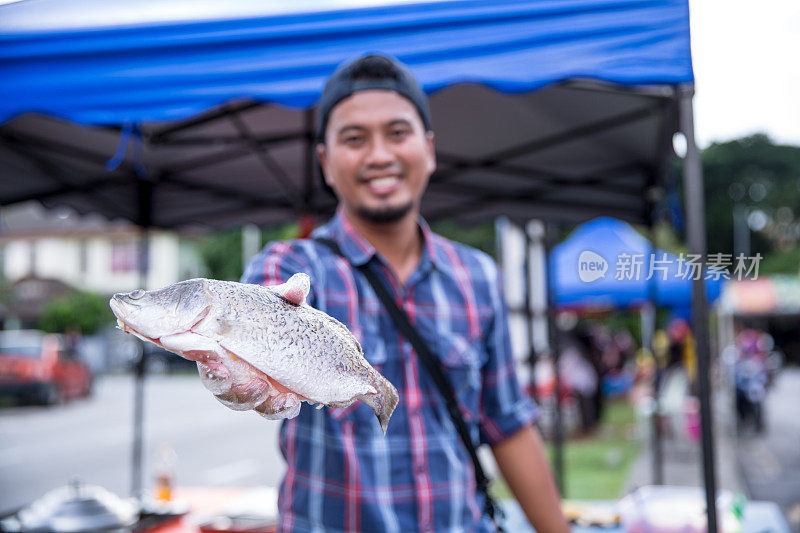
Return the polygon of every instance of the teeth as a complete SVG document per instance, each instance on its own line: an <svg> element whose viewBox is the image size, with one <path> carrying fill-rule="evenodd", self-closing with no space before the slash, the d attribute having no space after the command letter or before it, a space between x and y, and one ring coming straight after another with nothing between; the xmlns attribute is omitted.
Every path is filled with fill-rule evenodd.
<svg viewBox="0 0 800 533"><path fill-rule="evenodd" d="M377 187L387 187L392 185L399 180L396 176L390 176L388 177L378 178L370 181L370 185Z"/></svg>

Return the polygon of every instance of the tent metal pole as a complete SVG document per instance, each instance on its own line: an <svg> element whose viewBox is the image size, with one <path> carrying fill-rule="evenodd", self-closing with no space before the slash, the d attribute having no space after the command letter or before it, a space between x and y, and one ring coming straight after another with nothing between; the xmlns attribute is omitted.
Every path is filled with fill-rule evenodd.
<svg viewBox="0 0 800 533"><path fill-rule="evenodd" d="M590 174L582 174L578 177L534 167L501 163L497 163L488 168L492 171L512 177L520 177L520 185L526 185L533 180L536 180L534 188L524 187L526 191L532 192L566 185L577 187L589 187L611 192L621 192L640 195L642 187L613 182L621 180L624 176L619 175L628 172L643 172L646 168L641 163L614 165L600 169ZM445 183L467 171L479 166L479 162L460 156L455 156L441 152L437 152L436 157L438 163L448 167L434 174L431 179L433 183L441 184ZM494 189L490 187L469 186L473 190L489 191ZM457 184L461 186L467 184Z"/></svg>
<svg viewBox="0 0 800 533"><path fill-rule="evenodd" d="M206 136L182 136L179 138L167 140L159 144L165 144L171 146L210 146L215 147L226 146L243 147L250 153L247 145L248 141L240 136L224 135L210 135ZM254 135L251 141L262 145L271 145L299 141L305 139L305 131L294 130L278 133L274 133L263 135Z"/></svg>
<svg viewBox="0 0 800 533"><path fill-rule="evenodd" d="M138 498L142 496L143 460L143 428L144 406L144 389L146 369L146 357L144 341L139 341L140 346L139 355L135 368L133 428L132 467L131 492L132 496ZM137 179L137 221L141 231L138 252L139 284L142 289L146 289L148 276L150 228L152 223L152 182L146 179Z"/></svg>
<svg viewBox="0 0 800 533"><path fill-rule="evenodd" d="M648 324L643 324L642 330L648 334L648 338L642 338L642 343L653 355L655 366L653 376L653 408L651 418L651 426L652 436L651 441L652 451L653 485L664 485L662 433L660 423L660 384L661 378L660 369L654 354L653 345L653 335L655 331L657 307L657 295L655 273L648 279L647 290L647 305L651 306L651 312L641 314L641 320L647 320ZM649 243L649 256L647 260L648 268L648 276L652 269L651 265L657 248L652 212L652 207L648 223Z"/></svg>
<svg viewBox="0 0 800 533"><path fill-rule="evenodd" d="M528 155L556 146L565 142L595 135L635 122L649 118L654 115L659 113L669 102L658 102L626 113L580 126L545 138L525 143L492 153L470 163L469 168L463 168L449 169L439 173L439 180L445 180L452 174L457 174L465 170L476 169L490 169L508 160L524 155Z"/></svg>
<svg viewBox="0 0 800 533"><path fill-rule="evenodd" d="M658 249L657 234L655 230L656 220L656 206L663 196L662 186L667 182L673 153L673 122L667 118L677 113L677 101L673 93L664 107L661 118L662 124L659 131L658 148L659 152L658 165L648 174L649 188L647 192L647 218L652 254ZM652 305L651 313L646 316L648 320L647 329L650 336L646 343L643 337L643 346L649 350L654 362L653 383L653 400L651 422L651 434L653 481L654 486L664 484L663 435L660 419L661 407L660 397L663 374L660 359L656 356L653 344L653 336L655 332L657 323L657 291L656 280L651 278L648 288L648 298Z"/></svg>
<svg viewBox="0 0 800 533"><path fill-rule="evenodd" d="M519 227L524 233L524 244L525 248L524 265L524 274L525 278L524 291L524 300L525 298L524 313L528 343L528 349L527 360L530 370L530 383L531 397L537 401L535 375L536 355L534 343L534 329L533 324L534 312L532 308L532 289L531 285L532 271L531 249L532 241L527 222L523 222Z"/></svg>
<svg viewBox="0 0 800 533"><path fill-rule="evenodd" d="M708 533L717 533L715 464L713 442L713 432L709 378L710 360L707 307L703 275L693 281L692 306L693 329L696 339L698 374L697 375L700 403L702 442L703 476L705 486L708 527ZM687 221L687 232L689 253L700 254L704 259L706 252L706 235L704 213L704 195L702 169L700 157L695 141L693 119L693 85L686 85L679 88L680 128L686 138L687 149L683 169L684 190Z"/></svg>
<svg viewBox="0 0 800 533"><path fill-rule="evenodd" d="M665 101L658 101L619 115L614 116L579 126L569 130L560 132L549 137L528 142L492 153L482 159L478 164L480 168L490 168L495 163L544 150L568 141L573 141L580 138L588 137L641 120L649 118L660 111L665 104Z"/></svg>
<svg viewBox="0 0 800 533"><path fill-rule="evenodd" d="M560 398L561 386L559 372L559 336L556 321L556 300L554 292L555 288L555 273L551 267L549 259L556 241L558 228L555 223L550 222L545 225L545 229L547 285L547 299L549 346L554 368L555 385L554 389L553 412L553 447L554 473L560 493L565 496L565 488L563 450L563 437Z"/></svg>
<svg viewBox="0 0 800 533"><path fill-rule="evenodd" d="M232 113L228 117L233 125L246 141L252 153L258 160L281 191L287 200L295 205L299 205L301 198L300 193L296 188L291 178L272 155L269 151L269 147L261 146L254 140L252 132L246 122L236 113Z"/></svg>
<svg viewBox="0 0 800 533"><path fill-rule="evenodd" d="M444 218L477 212L494 202L502 202L507 214L514 202L519 203L540 200L546 201L546 207L570 209L576 214L575 218L591 218L603 215L612 216L623 219L641 221L644 212L640 206L625 205L619 202L612 204L601 205L590 202L579 202L543 199L540 190L533 193L528 194L522 193L511 200L507 195L485 193L465 198L459 202L448 205L433 213L429 218ZM454 184L450 190L463 196L463 188ZM525 209L529 212L531 207L526 205ZM446 190L439 186L440 191Z"/></svg>
<svg viewBox="0 0 800 533"><path fill-rule="evenodd" d="M196 117L174 124L165 127L155 131L150 136L150 141L154 144L158 144L168 142L171 135L193 127L202 125L220 119L225 118L232 114L239 113L264 105L260 102L256 101L249 101L237 105L231 104L227 104L217 109L208 112Z"/></svg>

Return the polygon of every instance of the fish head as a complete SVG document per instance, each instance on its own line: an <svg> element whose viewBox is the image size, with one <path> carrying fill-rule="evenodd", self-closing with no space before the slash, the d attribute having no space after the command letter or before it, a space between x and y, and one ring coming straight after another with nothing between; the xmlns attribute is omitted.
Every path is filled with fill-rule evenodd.
<svg viewBox="0 0 800 533"><path fill-rule="evenodd" d="M119 327L127 332L133 333L146 340L156 341L161 337L189 331L209 314L213 301L213 296L206 286L205 279L193 279L180 282L160 289L149 291L138 289L128 293L116 293L110 300L109 305L117 318Z"/></svg>

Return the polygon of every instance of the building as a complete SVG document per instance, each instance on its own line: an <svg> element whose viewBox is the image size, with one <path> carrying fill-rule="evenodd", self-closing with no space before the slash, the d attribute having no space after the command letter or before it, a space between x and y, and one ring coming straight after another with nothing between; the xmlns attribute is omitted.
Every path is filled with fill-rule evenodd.
<svg viewBox="0 0 800 533"><path fill-rule="evenodd" d="M117 292L129 291L141 287L141 275L139 269L139 246L141 235L137 227L125 222L109 222L99 217L81 217L68 210L48 211L35 202L19 206L4 208L0 213L0 265L6 290L16 297L5 303L6 327L22 323L30 327L32 320L30 298L46 302L48 294L38 294L49 287L66 286L107 296ZM184 279L201 276L204 270L201 260L188 240L175 232L152 230L150 234L150 248L146 282L142 288L151 289L171 284ZM15 311L25 309L24 317L15 315Z"/></svg>

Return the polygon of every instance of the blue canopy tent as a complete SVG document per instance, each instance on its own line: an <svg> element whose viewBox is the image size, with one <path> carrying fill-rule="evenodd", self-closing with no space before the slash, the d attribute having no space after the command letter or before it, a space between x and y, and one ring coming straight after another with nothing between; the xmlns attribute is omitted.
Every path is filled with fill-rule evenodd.
<svg viewBox="0 0 800 533"><path fill-rule="evenodd" d="M677 129L678 85L692 82L688 32L688 8L685 0L581 0L535 1L369 2L341 1L333 4L321 1L244 3L87 1L68 7L54 0L31 0L0 7L0 160L3 164L2 205L32 199L141 222L139 210L131 203L144 176L151 201L147 224L167 228L195 222L214 225L276 222L300 214L329 214L334 202L320 187L313 158L313 106L326 76L343 60L371 50L392 54L409 64L431 95L439 170L433 178L423 208L426 216L479 220L502 214L523 220L533 216L578 221L604 214L642 223L648 217L647 191L662 186L664 161L671 153L671 136Z"/></svg>
<svg viewBox="0 0 800 533"><path fill-rule="evenodd" d="M553 248L549 260L556 305L563 308L582 309L602 309L636 307L651 301L657 305L682 312L691 305L692 285L692 271L673 254L652 247L651 243L627 223L608 217L601 217L581 225L573 231L567 239ZM706 299L711 303L718 298L721 290L722 278L713 279L710 275L706 283ZM652 259L652 276L650 271Z"/></svg>
<svg viewBox="0 0 800 533"><path fill-rule="evenodd" d="M330 214L335 202L321 188L314 162L314 105L326 76L344 59L372 51L392 54L410 65L430 95L439 161L422 208L426 218L453 217L468 221L503 215L519 220L535 218L580 221L607 214L633 222L648 222L655 199L663 192L673 133L681 130L688 138L686 183L690 250L703 254L702 183L693 135L691 99L692 81L687 0L419 1L323 0L219 2L208 0L92 0L67 4L53 0L23 0L0 8L0 206L33 200L132 221L144 228L277 222L301 214ZM713 463L706 461L710 531L715 531ZM710 433L704 433L704 456L710 457ZM697 345L703 363L702 334ZM711 411L701 405L706 422Z"/></svg>

